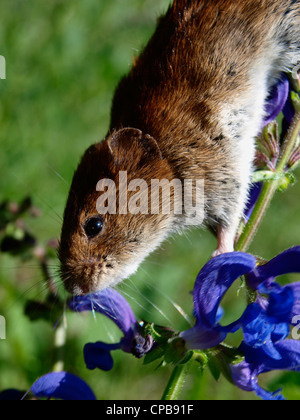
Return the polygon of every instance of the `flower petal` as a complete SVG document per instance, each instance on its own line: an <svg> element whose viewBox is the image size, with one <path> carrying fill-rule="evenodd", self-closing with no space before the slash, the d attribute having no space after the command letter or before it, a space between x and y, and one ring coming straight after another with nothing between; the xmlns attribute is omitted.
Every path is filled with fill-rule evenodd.
<svg viewBox="0 0 300 420"><path fill-rule="evenodd" d="M250 391L255 391L258 396L265 400L281 400L285 398L279 392L271 393L261 388L258 384L258 376L263 373L278 370L300 371L300 342L296 340L283 340L273 344L276 351L280 356L275 359L268 354L266 354L263 348L254 348L243 342L240 347L240 350L245 354L245 362L235 366L231 366L232 378L234 383L243 390Z"/></svg>
<svg viewBox="0 0 300 420"><path fill-rule="evenodd" d="M267 310L267 315L275 319L277 323L286 322L290 322L292 316L294 304L294 296L293 289L288 286L284 287L280 287L279 290L276 288L272 288L269 294L269 304Z"/></svg>
<svg viewBox="0 0 300 420"><path fill-rule="evenodd" d="M111 345L100 342L96 343L89 343L85 345L84 350L84 357L87 368L91 370L98 368L105 371L110 371L113 367L113 360L110 351L122 348L120 344L113 344Z"/></svg>
<svg viewBox="0 0 300 420"><path fill-rule="evenodd" d="M63 372L54 372L45 375L40 378L33 384L31 388L31 392L37 397L41 397L54 398L65 400L96 400L94 393L86 383L78 377L69 373Z"/></svg>
<svg viewBox="0 0 300 420"><path fill-rule="evenodd" d="M291 124L293 119L295 115L295 109L293 104L291 95L288 95L288 99L283 109L284 116L286 121L289 125Z"/></svg>
<svg viewBox="0 0 300 420"><path fill-rule="evenodd" d="M201 350L208 349L214 347L218 345L226 339L228 333L212 329L205 329L204 327L200 327L197 325L192 328L188 330L181 333L180 337L184 339L187 348L193 350Z"/></svg>
<svg viewBox="0 0 300 420"><path fill-rule="evenodd" d="M277 350L281 355L281 360L279 361L272 359L265 361L266 367L270 370L287 370L291 371L295 370L299 370L300 366L300 340L295 340L290 339L284 340L279 342L275 344Z"/></svg>
<svg viewBox="0 0 300 420"><path fill-rule="evenodd" d="M251 370L250 365L250 364L244 361L238 364L229 366L231 369L232 379L235 385L241 389L245 391L250 392L254 391L253 386L253 377L256 377L255 376Z"/></svg>
<svg viewBox="0 0 300 420"><path fill-rule="evenodd" d="M266 114L263 123L263 127L271 122L276 119L276 118L280 113L283 109L287 101L289 93L289 81L287 75L283 74L281 80L275 85L270 93L269 97L267 99L265 108Z"/></svg>
<svg viewBox="0 0 300 420"><path fill-rule="evenodd" d="M244 214L244 219L246 223L248 222L251 216L256 204L259 197L261 193L263 187L263 183L259 182L261 183L257 183L253 184L250 190L249 196L249 200L245 211Z"/></svg>
<svg viewBox="0 0 300 420"><path fill-rule="evenodd" d="M284 401L285 399L281 393L281 389L278 390L272 393L264 389L259 386L257 381L253 381L253 390L259 398L260 397L262 400L267 401Z"/></svg>
<svg viewBox="0 0 300 420"><path fill-rule="evenodd" d="M300 246L297 246L286 251L282 253L264 265L258 266L249 274L247 279L250 286L256 291L263 282L267 282L272 283L275 277L290 273L300 273Z"/></svg>
<svg viewBox="0 0 300 420"><path fill-rule="evenodd" d="M275 360L281 360L281 355L278 351L275 345L277 341L286 339L289 334L289 326L288 322L283 322L279 321L275 318L270 317L266 311L257 303L249 305L241 319L241 323L244 336L244 343L248 346L254 349L260 348L267 355Z"/></svg>
<svg viewBox="0 0 300 420"><path fill-rule="evenodd" d="M236 365L231 365L231 372L233 381L236 386L245 391L250 392L255 392L257 396L258 396L264 400L284 400L283 396L279 392L271 393L265 390L258 385L258 377L259 373L255 371L255 370L250 364L246 362L241 363Z"/></svg>
<svg viewBox="0 0 300 420"><path fill-rule="evenodd" d="M90 311L95 311L103 314L112 320L121 330L125 336L132 331L132 326L136 324L136 320L132 310L129 304L124 297L112 289L107 289L90 295L73 297L69 304L70 309L77 312Z"/></svg>
<svg viewBox="0 0 300 420"><path fill-rule="evenodd" d="M194 289L194 301L195 315L197 320L197 324L208 329L215 327L219 307L222 299L233 283L240 277L248 273L254 269L256 265L256 260L254 256L247 254L238 252L234 252L221 255L210 260L204 267L199 274L196 281Z"/></svg>
<svg viewBox="0 0 300 420"><path fill-rule="evenodd" d="M236 279L252 270L256 266L256 261L255 257L244 253L234 252L221 255L214 258L206 264L197 277L194 289L194 311L196 319L196 325L192 328L181 333L180 336L185 340L187 348L194 349L207 349L216 346L225 340L228 332L234 332L238 329L240 320L226 327L220 326L218 323L220 319L220 304L223 297Z"/></svg>
<svg viewBox="0 0 300 420"><path fill-rule="evenodd" d="M282 124L282 137L284 137L286 135L293 120L296 112L292 99L292 89L291 87L288 97L288 99L285 105L283 110L284 118Z"/></svg>
<svg viewBox="0 0 300 420"><path fill-rule="evenodd" d="M240 349L245 356L245 360L252 365L256 365L256 370L260 373L266 373L275 370L287 370L292 371L300 369L300 341L298 340L287 339L274 343L274 347L280 356L276 359L265 353L264 349L262 347L258 348L255 348L246 344L245 342L242 342Z"/></svg>
<svg viewBox="0 0 300 420"><path fill-rule="evenodd" d="M271 325L267 322L265 313L259 304L254 303L248 306L242 318L242 324L244 336L244 341L250 346L255 347L261 347L266 341L270 337L273 330L273 325Z"/></svg>

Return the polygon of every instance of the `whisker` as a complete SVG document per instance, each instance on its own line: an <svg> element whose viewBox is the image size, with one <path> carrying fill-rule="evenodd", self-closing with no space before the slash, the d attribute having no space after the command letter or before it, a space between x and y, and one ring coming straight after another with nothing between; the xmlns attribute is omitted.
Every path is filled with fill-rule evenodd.
<svg viewBox="0 0 300 420"><path fill-rule="evenodd" d="M151 315L151 311L144 306L136 299L128 293L123 290L122 291L122 295L123 295L130 299L131 300L144 311Z"/></svg>
<svg viewBox="0 0 300 420"><path fill-rule="evenodd" d="M142 293L141 293L131 279L127 280L130 281L133 286L132 288L127 282L127 287L131 289L133 291L137 292L139 296L143 297L157 312L164 317L166 321L172 325L172 322L163 311L159 308L149 299Z"/></svg>
<svg viewBox="0 0 300 420"><path fill-rule="evenodd" d="M111 342L115 342L117 340L116 339L113 335L110 329L109 329L105 320L107 318L103 317L96 317L96 313L95 308L96 307L98 306L102 311L103 315L110 313L109 314L111 319L112 317L110 312L108 311L97 302L92 300L91 303L91 311L94 322L97 323L101 322L101 326L102 326L109 339ZM114 319L117 319L116 315ZM99 320L100 318L100 322Z"/></svg>
<svg viewBox="0 0 300 420"><path fill-rule="evenodd" d="M58 213L57 212L54 208L49 205L44 199L37 195L34 196L45 205L50 210L51 210L58 219L58 220L48 213L47 214L48 216L52 218L52 220L53 220L60 225L62 224L63 220L62 216Z"/></svg>
<svg viewBox="0 0 300 420"><path fill-rule="evenodd" d="M179 304L174 301L169 295L164 292L160 288L144 279L144 281L148 288L152 289L151 288L157 292L167 300L182 317L187 321L190 326L193 326L194 322L193 321L190 317ZM145 275L151 278L147 272L141 266L141 271L143 271Z"/></svg>
<svg viewBox="0 0 300 420"><path fill-rule="evenodd" d="M15 306L18 303L22 300L23 300L34 290L39 286L41 287L41 289L34 297L34 299L38 299L36 298L39 297L48 290L48 286L46 285L45 284L44 280L38 280L40 281L34 283L33 285L29 287L24 291L19 293L17 297L14 298L14 300L8 308L7 310L8 312L12 310Z"/></svg>
<svg viewBox="0 0 300 420"><path fill-rule="evenodd" d="M70 188L70 183L58 172L50 165L49 164L47 165L50 170L62 181L63 181L64 184L69 188Z"/></svg>

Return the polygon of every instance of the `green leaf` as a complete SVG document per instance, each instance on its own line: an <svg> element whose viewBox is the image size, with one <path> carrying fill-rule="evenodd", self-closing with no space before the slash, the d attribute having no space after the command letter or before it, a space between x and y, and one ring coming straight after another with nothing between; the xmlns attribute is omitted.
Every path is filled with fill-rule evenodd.
<svg viewBox="0 0 300 420"><path fill-rule="evenodd" d="M202 351L198 350L195 350L194 353L194 359L203 366L207 365L208 363L209 358L208 357L207 352Z"/></svg>
<svg viewBox="0 0 300 420"><path fill-rule="evenodd" d="M208 365L213 376L217 381L221 374L230 382L232 382L231 369L229 365L239 363L243 360L241 355L237 349L235 348L224 345L219 345L219 346L207 352L208 356Z"/></svg>
<svg viewBox="0 0 300 420"><path fill-rule="evenodd" d="M216 381L218 381L220 377L221 373L221 370L216 358L211 354L210 355L208 359L208 366L212 375Z"/></svg>
<svg viewBox="0 0 300 420"><path fill-rule="evenodd" d="M186 351L185 344L184 340L180 338L176 338L169 343L169 345L166 350L165 357L165 361L169 364L176 364L180 362L186 355Z"/></svg>
<svg viewBox="0 0 300 420"><path fill-rule="evenodd" d="M191 350L187 352L187 353L182 360L180 360L178 364L182 364L180 365L188 363L193 357L194 356L194 352Z"/></svg>
<svg viewBox="0 0 300 420"><path fill-rule="evenodd" d="M146 365L152 363L157 360L163 357L165 353L166 349L165 346L158 346L145 355L143 363Z"/></svg>
<svg viewBox="0 0 300 420"><path fill-rule="evenodd" d="M153 323L143 323L145 324L141 326L143 333L144 336L151 335L156 343L165 343L170 339L174 337L179 334L176 333L172 330L166 327L164 327L158 326Z"/></svg>

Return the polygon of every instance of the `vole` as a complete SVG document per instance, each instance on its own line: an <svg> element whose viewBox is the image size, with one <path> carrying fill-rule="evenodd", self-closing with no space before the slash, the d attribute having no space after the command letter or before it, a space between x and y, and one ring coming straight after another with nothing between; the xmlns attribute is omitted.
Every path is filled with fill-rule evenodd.
<svg viewBox="0 0 300 420"><path fill-rule="evenodd" d="M159 20L156 32L133 66L129 74L122 79L116 90L112 107L110 128L104 141L91 146L84 155L74 176L65 211L59 250L62 278L67 290L74 294L87 294L115 285L135 272L141 262L171 234L194 223L186 212L176 214L172 205L169 215L160 211L139 213L127 211L120 204L121 191L120 174L126 175L127 182L142 180L150 187L152 180L204 180L203 219L196 224L208 226L218 234L218 246L215 254L234 251L234 240L248 197L255 151L255 136L259 134L264 116L266 98L283 71L287 71L300 61L300 0L175 0L165 15ZM106 201L115 200L115 212L99 214L97 205L105 193ZM115 190L101 189L102 180L109 180L116 185ZM139 199L151 200L145 190ZM127 198L133 197L132 189ZM195 190L192 199L195 204Z"/></svg>

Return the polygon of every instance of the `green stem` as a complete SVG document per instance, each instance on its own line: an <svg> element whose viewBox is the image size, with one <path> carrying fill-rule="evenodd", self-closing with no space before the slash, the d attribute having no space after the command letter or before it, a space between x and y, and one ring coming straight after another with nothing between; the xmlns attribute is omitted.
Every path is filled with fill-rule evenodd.
<svg viewBox="0 0 300 420"><path fill-rule="evenodd" d="M246 252L251 244L265 215L268 208L276 192L278 185L278 181L267 181L264 185L261 193L251 217L238 241L238 242L235 248L236 251Z"/></svg>
<svg viewBox="0 0 300 420"><path fill-rule="evenodd" d="M238 241L235 249L238 251L246 252L253 240L263 219L272 200L278 188L279 181L275 179L271 181L267 181L264 185L260 196L251 217ZM285 172L288 162L295 147L300 130L300 112L297 112L285 139L283 148L279 162L276 169L276 173L279 175Z"/></svg>
<svg viewBox="0 0 300 420"><path fill-rule="evenodd" d="M170 378L163 395L161 400L177 400L183 386L190 367L191 361L181 365L176 365L172 373Z"/></svg>

